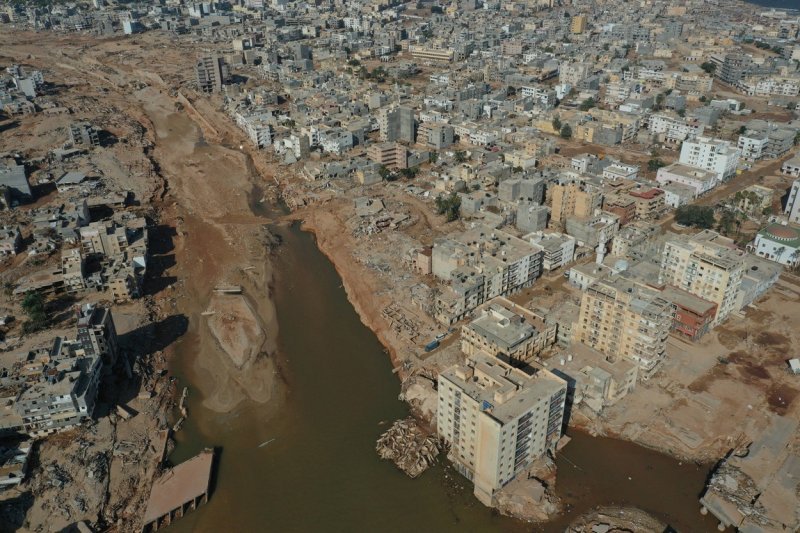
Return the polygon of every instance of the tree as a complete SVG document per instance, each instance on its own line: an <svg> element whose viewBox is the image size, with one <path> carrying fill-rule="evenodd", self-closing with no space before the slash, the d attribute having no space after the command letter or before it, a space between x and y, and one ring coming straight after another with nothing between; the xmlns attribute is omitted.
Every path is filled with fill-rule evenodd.
<svg viewBox="0 0 800 533"><path fill-rule="evenodd" d="M429 156L429 159L432 164L433 164L437 163L438 159L439 156L437 152L431 152Z"/></svg>
<svg viewBox="0 0 800 533"><path fill-rule="evenodd" d="M462 163L466 161L467 159L466 153L463 151L456 151L454 155L454 158L457 163Z"/></svg>
<svg viewBox="0 0 800 533"><path fill-rule="evenodd" d="M685 109L681 109L677 111L678 116L683 117L681 118L685 117L686 114Z"/></svg>
<svg viewBox="0 0 800 533"><path fill-rule="evenodd" d="M555 132L556 130L557 132L561 130L562 124L559 117L556 114L552 120L552 126Z"/></svg>
<svg viewBox="0 0 800 533"><path fill-rule="evenodd" d="M699 98L699 101L705 103L707 101L707 97L705 95L701 95Z"/></svg>
<svg viewBox="0 0 800 533"><path fill-rule="evenodd" d="M29 319L23 325L23 333L30 333L44 328L47 323L47 317L44 305L44 298L40 293L32 292L26 295L22 303L22 307Z"/></svg>
<svg viewBox="0 0 800 533"><path fill-rule="evenodd" d="M438 196L435 201L436 212L441 215L445 215L448 222L454 221L460 217L460 211L461 199L455 192L447 196Z"/></svg>
<svg viewBox="0 0 800 533"><path fill-rule="evenodd" d="M596 104L594 99L590 97L586 99L580 104L579 109L582 111L587 111L590 109L594 108Z"/></svg>
<svg viewBox="0 0 800 533"><path fill-rule="evenodd" d="M711 62L703 62L700 66L702 70L703 70L707 73L711 74L715 72L716 68L716 64Z"/></svg>
<svg viewBox="0 0 800 533"><path fill-rule="evenodd" d="M399 172L402 177L406 179L414 179L417 175L419 171L420 170L416 167L411 167L413 168L409 168L401 169Z"/></svg>
<svg viewBox="0 0 800 533"><path fill-rule="evenodd" d="M794 138L794 145L798 145L800 142L800 132L797 132Z"/></svg>
<svg viewBox="0 0 800 533"><path fill-rule="evenodd" d="M747 129L745 125L742 125L737 131L738 135L742 135L746 133Z"/></svg>
<svg viewBox="0 0 800 533"><path fill-rule="evenodd" d="M691 205L685 205L678 208L675 213L675 219L679 224L704 229L708 229L713 227L714 223L714 211L712 207Z"/></svg>
<svg viewBox="0 0 800 533"><path fill-rule="evenodd" d="M664 162L657 158L653 158L648 161L648 170L652 172L656 172L660 168L666 165L665 164Z"/></svg>
<svg viewBox="0 0 800 533"><path fill-rule="evenodd" d="M723 211L717 226L719 232L726 236L730 236L735 226L736 226L737 218L734 212L728 208Z"/></svg>
<svg viewBox="0 0 800 533"><path fill-rule="evenodd" d="M560 136L565 139L570 139L572 136L572 130L569 124L564 124L561 128L560 132Z"/></svg>

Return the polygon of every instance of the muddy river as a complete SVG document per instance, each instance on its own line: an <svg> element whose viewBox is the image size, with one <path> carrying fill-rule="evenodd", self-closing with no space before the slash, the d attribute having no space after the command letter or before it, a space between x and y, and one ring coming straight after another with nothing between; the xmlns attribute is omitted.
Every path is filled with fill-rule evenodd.
<svg viewBox="0 0 800 533"><path fill-rule="evenodd" d="M279 408L247 404L224 416L202 408L202 392L193 388L193 332L179 340L172 371L191 391L188 404L190 417L177 436L178 445L171 458L176 464L206 447L217 447L219 454L210 503L172 525L167 531L385 532L462 531L561 531L576 516L599 505L622 504L640 507L680 531L716 531L714 520L700 515L697 497L703 488L709 467L682 463L671 458L625 442L577 433L559 456L557 492L569 505L566 513L550 523L535 526L499 516L473 499L470 484L444 462L412 481L388 462L380 460L374 450L375 440L391 421L409 414L404 403L398 401L399 385L385 351L371 331L364 327L346 297L340 279L330 262L316 247L313 236L294 228L279 229L284 239L276 260L275 298L280 330L278 358L288 393Z"/></svg>

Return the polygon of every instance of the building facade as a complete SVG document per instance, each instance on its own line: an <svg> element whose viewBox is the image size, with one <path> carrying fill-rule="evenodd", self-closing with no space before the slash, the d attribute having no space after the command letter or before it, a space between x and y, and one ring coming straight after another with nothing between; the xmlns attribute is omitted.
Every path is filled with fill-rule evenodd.
<svg viewBox="0 0 800 533"><path fill-rule="evenodd" d="M474 483L474 494L485 505L493 506L495 494L546 452L554 449L562 434L567 385L565 381L545 369L529 374L488 355L479 353L470 358L466 364L453 367L441 373L438 378L438 395L437 426L440 437L450 444L449 457L458 471Z"/></svg>

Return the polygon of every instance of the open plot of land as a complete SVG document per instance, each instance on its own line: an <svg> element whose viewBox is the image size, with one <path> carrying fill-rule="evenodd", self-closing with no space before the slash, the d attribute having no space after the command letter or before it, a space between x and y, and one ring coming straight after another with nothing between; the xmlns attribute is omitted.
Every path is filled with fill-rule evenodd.
<svg viewBox="0 0 800 533"><path fill-rule="evenodd" d="M716 460L730 449L751 441L765 428L766 420L756 413L772 412L778 415L795 416L800 412L800 380L789 373L786 360L792 356L792 347L800 345L800 335L795 326L800 320L800 310L796 305L800 292L800 287L784 277L768 295L746 310L744 316L733 316L694 345L673 337L668 344L668 356L662 368L649 381L638 384L636 390L624 401L606 411L594 428L696 460Z"/></svg>

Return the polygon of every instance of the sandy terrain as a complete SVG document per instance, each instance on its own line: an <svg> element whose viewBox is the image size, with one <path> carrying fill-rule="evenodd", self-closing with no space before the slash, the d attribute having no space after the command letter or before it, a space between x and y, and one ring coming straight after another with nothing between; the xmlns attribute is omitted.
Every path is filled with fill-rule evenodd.
<svg viewBox="0 0 800 533"><path fill-rule="evenodd" d="M193 354L196 390L209 408L224 413L245 401L276 402L276 374L271 357L277 333L276 313L268 296L272 275L267 255L272 238L265 226L271 219L251 214L250 197L255 186L264 186L259 173L269 179L269 160L261 155L252 160L239 131L207 101L198 102L196 111L176 104L176 94L167 89L189 78L192 52L173 45L166 36L155 36L143 45L131 39L96 40L90 36L46 34L0 35L0 59L3 63L20 62L43 70L46 79L59 79L60 87L53 97L73 113L49 117L39 114L21 119L1 136L0 151L23 147L26 157L40 157L65 142L67 123L86 118L113 135L113 146L92 152L90 167L79 169L98 176L113 189L131 190L155 223L150 235L153 244L146 298L130 306L119 330L135 359L135 380L114 379L108 386L115 397L100 397L106 404L125 403L138 414L128 421L100 412L97 424L42 441L37 450L37 470L30 485L3 505L0 520L31 530L57 531L81 519L135 530L164 442L157 430L166 427L174 392L161 372L174 349L173 341L182 335ZM224 302L211 299L215 285L240 285L244 294ZM21 259L4 272L3 280L12 280L31 269ZM220 316L202 317L203 311L221 306ZM200 118L201 114L220 127L210 132ZM141 386L155 395L149 399L136 398ZM125 316L125 306L114 308L115 316Z"/></svg>
<svg viewBox="0 0 800 533"><path fill-rule="evenodd" d="M790 375L786 361L793 347L800 343L800 333L794 325L800 322L800 311L795 304L800 296L800 284L794 279L784 277L773 289L742 316L733 316L694 345L672 337L668 345L668 356L664 366L650 381L641 383L629 397L605 412L601 420L587 425L596 431L619 436L690 460L715 461L732 448L754 440L770 421L761 412L794 417L800 416L800 385L795 377Z"/></svg>

